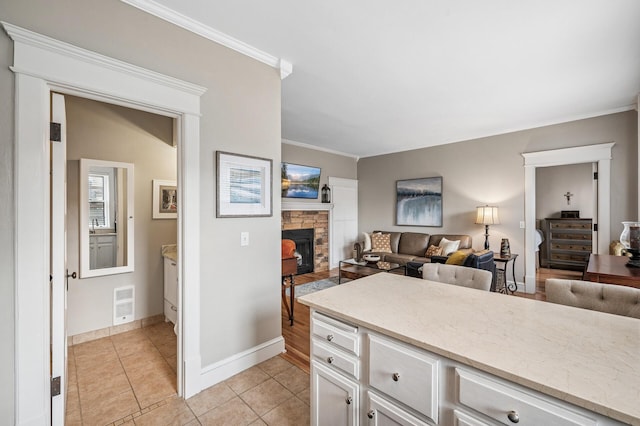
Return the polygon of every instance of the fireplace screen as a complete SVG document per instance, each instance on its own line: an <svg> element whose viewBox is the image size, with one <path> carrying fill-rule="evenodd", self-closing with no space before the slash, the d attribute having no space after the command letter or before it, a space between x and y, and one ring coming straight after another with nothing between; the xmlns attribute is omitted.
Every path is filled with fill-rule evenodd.
<svg viewBox="0 0 640 426"><path fill-rule="evenodd" d="M295 255L297 259L297 275L312 272L314 271L314 229L310 228L309 229L287 230L282 230L282 239L288 239L293 240L296 244L296 251Z"/></svg>

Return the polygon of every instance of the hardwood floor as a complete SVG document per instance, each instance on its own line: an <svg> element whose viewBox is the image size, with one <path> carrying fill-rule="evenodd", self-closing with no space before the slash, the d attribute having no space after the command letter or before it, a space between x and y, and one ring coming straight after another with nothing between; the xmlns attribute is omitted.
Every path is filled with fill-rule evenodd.
<svg viewBox="0 0 640 426"><path fill-rule="evenodd" d="M282 334L285 341L286 352L283 357L306 372L310 371L309 355L310 353L310 311L308 307L297 302L294 302L294 324L290 325L287 312L284 306L282 306ZM536 294L515 293L514 297L521 297L544 301L546 297L544 284L546 279L551 278L578 279L582 279L582 272L553 269L541 268L537 271L536 278ZM295 276L295 282L296 286L338 275L337 268L330 271L318 272Z"/></svg>

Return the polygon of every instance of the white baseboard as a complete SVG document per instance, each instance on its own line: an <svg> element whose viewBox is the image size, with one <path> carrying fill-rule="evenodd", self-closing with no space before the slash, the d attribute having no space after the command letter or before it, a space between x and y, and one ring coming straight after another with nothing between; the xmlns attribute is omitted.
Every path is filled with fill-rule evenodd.
<svg viewBox="0 0 640 426"><path fill-rule="evenodd" d="M269 341L202 368L201 373L201 382L202 390L221 382L247 369L271 358L285 352L285 343L283 337L280 336Z"/></svg>

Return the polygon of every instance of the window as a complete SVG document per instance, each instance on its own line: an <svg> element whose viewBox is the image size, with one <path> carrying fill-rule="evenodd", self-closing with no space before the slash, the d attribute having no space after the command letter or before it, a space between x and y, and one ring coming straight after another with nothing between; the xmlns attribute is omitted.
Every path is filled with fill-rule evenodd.
<svg viewBox="0 0 640 426"><path fill-rule="evenodd" d="M113 202L111 198L111 189L114 178L114 174L112 170L101 172L94 171L89 174L88 184L89 200L89 226L91 229L100 228L113 228L112 219Z"/></svg>

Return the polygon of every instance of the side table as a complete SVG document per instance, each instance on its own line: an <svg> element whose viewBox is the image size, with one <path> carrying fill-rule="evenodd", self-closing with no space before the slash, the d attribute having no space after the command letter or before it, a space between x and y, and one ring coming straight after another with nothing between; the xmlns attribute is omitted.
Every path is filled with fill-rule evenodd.
<svg viewBox="0 0 640 426"><path fill-rule="evenodd" d="M496 272L504 281L504 286L497 291L507 294L511 293L512 294L517 290L517 286L515 272L515 262L518 254L513 253L509 256L500 256L497 252L494 256L494 260L496 263ZM508 284L506 277L507 275L509 262L512 262L512 273L513 281L512 285ZM498 268L498 264L502 264L502 268Z"/></svg>

